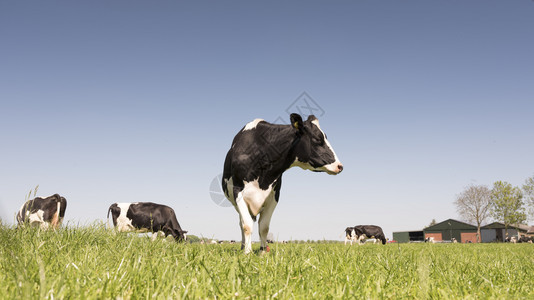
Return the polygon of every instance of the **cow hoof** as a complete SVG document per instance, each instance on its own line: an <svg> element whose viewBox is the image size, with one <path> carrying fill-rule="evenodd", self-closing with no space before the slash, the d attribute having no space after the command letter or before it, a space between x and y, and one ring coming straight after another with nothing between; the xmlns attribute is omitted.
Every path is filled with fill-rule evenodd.
<svg viewBox="0 0 534 300"><path fill-rule="evenodd" d="M265 247L260 247L260 250L262 254L265 253L266 253L270 252L270 248L268 245Z"/></svg>

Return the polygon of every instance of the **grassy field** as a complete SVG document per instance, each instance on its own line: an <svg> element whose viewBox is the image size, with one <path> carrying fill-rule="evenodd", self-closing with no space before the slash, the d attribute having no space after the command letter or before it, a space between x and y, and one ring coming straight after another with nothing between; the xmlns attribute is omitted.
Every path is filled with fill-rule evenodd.
<svg viewBox="0 0 534 300"><path fill-rule="evenodd" d="M121 298L126 299L175 298L311 298L495 298L534 299L534 244L401 244L350 246L339 244L272 244L270 253L245 255L239 249L239 245L217 245L183 244L161 240L153 242L149 238L125 234L114 235L102 226L95 225L90 227L68 227L55 232L44 232L30 229L18 230L11 227L0 227L0 299L34 299L38 298L61 299L92 299Z"/></svg>

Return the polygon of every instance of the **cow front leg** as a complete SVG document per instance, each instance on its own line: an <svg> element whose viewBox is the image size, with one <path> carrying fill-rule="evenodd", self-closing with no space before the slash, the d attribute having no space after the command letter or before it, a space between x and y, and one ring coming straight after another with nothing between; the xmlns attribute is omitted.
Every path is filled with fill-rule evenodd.
<svg viewBox="0 0 534 300"><path fill-rule="evenodd" d="M242 251L245 247L245 236L242 224L243 224L243 222L241 217L240 215L239 222L239 226L241 233L241 249Z"/></svg>
<svg viewBox="0 0 534 300"><path fill-rule="evenodd" d="M165 238L170 235L177 241L179 240L179 236L176 233L171 226L165 225L161 230L163 233L164 238Z"/></svg>
<svg viewBox="0 0 534 300"><path fill-rule="evenodd" d="M261 244L260 249L264 251L269 251L267 243L267 236L269 232L271 218L277 203L274 198L274 191L268 197L264 207L260 214L259 223L259 232Z"/></svg>
<svg viewBox="0 0 534 300"><path fill-rule="evenodd" d="M245 255L252 252L252 238L253 220L250 214L247 206L243 198L243 192L239 192L236 201L236 205L239 215L240 215L242 235L242 248L244 248Z"/></svg>

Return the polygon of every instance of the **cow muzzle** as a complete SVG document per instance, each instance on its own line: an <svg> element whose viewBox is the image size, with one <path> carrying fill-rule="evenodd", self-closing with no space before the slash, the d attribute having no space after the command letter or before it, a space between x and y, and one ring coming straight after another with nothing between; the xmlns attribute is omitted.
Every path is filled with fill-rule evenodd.
<svg viewBox="0 0 534 300"><path fill-rule="evenodd" d="M336 162L332 164L326 166L326 170L328 174L332 175L336 175L342 172L344 168L343 166L344 165L339 162Z"/></svg>

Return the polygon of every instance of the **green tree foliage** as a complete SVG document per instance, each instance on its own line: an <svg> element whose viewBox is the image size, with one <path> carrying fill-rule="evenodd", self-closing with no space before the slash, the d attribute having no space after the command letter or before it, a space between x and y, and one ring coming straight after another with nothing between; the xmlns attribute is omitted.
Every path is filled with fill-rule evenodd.
<svg viewBox="0 0 534 300"><path fill-rule="evenodd" d="M524 205L522 200L523 196L521 189L517 187L513 187L509 182L496 181L491 192L492 205L491 209L492 215L496 220L501 222L505 225L506 235L508 235L507 229L509 225L523 223L526 219L526 215Z"/></svg>
<svg viewBox="0 0 534 300"><path fill-rule="evenodd" d="M480 229L482 224L490 215L490 210L492 202L490 189L486 186L482 185L472 185L465 188L461 194L457 196L455 203L457 211L462 219L470 223L473 223L477 225L477 236L478 242L481 242L481 238Z"/></svg>
<svg viewBox="0 0 534 300"><path fill-rule="evenodd" d="M529 208L529 212L532 218L534 219L534 176L531 177L526 179L525 183L523 186L523 194L526 201L526 203Z"/></svg>
<svg viewBox="0 0 534 300"><path fill-rule="evenodd" d="M200 243L200 239L201 240L198 236L193 235L189 235L188 233L187 237L187 241L190 243Z"/></svg>

